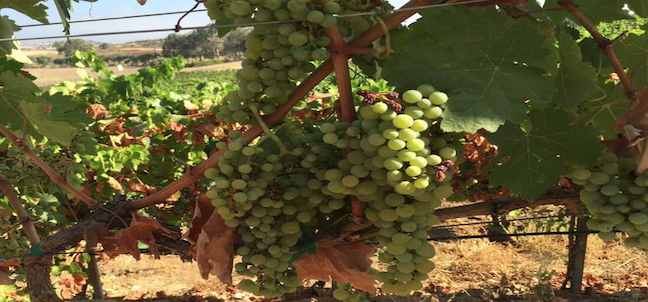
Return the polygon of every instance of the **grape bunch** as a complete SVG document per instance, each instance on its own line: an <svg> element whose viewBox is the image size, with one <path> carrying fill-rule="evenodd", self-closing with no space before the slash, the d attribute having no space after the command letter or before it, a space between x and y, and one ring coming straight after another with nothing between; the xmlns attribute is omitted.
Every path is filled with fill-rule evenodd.
<svg viewBox="0 0 648 302"><path fill-rule="evenodd" d="M317 136L304 135L291 145L292 154L281 157L270 146L267 150L259 146L249 146L246 141L240 138L240 132L232 131L229 136L236 139L229 143L219 142L217 148L227 149L216 168L208 169L204 175L214 180L214 187L206 193L227 225L236 228L244 243L235 252L242 257L242 262L235 264L236 272L245 276L256 277L255 281L248 279L240 282L239 287L254 294L269 297L277 297L287 293L294 292L299 284L294 268L290 266L295 247L300 241L314 234L318 225L326 220L326 214L345 207L345 201L321 194L322 183L309 172L309 166L322 165L333 155L316 143Z"/></svg>
<svg viewBox="0 0 648 302"><path fill-rule="evenodd" d="M421 289L428 273L435 268L430 259L435 253L433 248L427 241L427 231L439 221L433 212L443 199L454 194L449 182L452 178L451 168L457 160L457 150L447 141L447 137L440 129L438 124L443 112L442 106L449 99L445 93L437 91L430 85L421 85L418 89L406 91L400 99L393 94L381 95L360 92L366 100L359 110L360 119L352 123L325 123L320 126L324 142L346 152L346 157L338 162L336 168L316 171L328 182L322 192L340 199L350 194L369 204L365 217L381 230L376 240L385 248L379 255L379 260L388 265L387 271L378 273L376 279L383 283L383 292L407 296L411 291Z"/></svg>
<svg viewBox="0 0 648 302"><path fill-rule="evenodd" d="M606 152L599 159L599 165L592 167L574 167L569 176L575 184L583 186L580 192L580 198L594 218L586 223L591 230L600 231L599 237L608 242L616 239L615 229L626 234L625 242L627 246L638 247L648 250L648 171L640 174L636 172L637 162L630 158L618 158L614 153Z"/></svg>
<svg viewBox="0 0 648 302"><path fill-rule="evenodd" d="M360 3L364 1L328 1L324 4L320 4L313 0L257 0L253 1L231 0L207 0L205 4L209 15L214 20L239 24L254 22L278 22L271 24L257 25L247 36L245 58L242 63L242 68L236 73L239 89L228 94L224 104L218 107L217 118L229 124L237 123L247 125L256 123L249 108L249 103L254 103L256 107L265 114L272 114L278 105L287 102L289 94L297 87L296 83L304 78L317 67L314 63L328 59L330 54L326 47L332 42L323 29L337 25L344 39L348 41L367 30L375 21L370 16L355 16L341 19L336 15L359 10L375 10L380 9L373 3Z"/></svg>

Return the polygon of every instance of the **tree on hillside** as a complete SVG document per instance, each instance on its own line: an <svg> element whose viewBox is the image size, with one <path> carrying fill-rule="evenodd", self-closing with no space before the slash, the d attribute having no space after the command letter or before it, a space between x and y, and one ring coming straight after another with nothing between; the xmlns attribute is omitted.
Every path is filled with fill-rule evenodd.
<svg viewBox="0 0 648 302"><path fill-rule="evenodd" d="M54 42L53 47L59 52L57 53L62 54L68 57L72 56L76 51L81 51L83 52L88 51L92 51L94 47L92 43L86 41L81 39L70 39L66 41Z"/></svg>
<svg viewBox="0 0 648 302"><path fill-rule="evenodd" d="M198 29L186 35L171 34L164 40L163 49L163 56L167 57L171 57L180 55L189 58L198 58L202 59L209 58L214 58L226 54L232 54L245 51L245 37L247 34L247 29L238 29L231 32L222 38L218 37L217 32L215 28L208 28L206 29Z"/></svg>

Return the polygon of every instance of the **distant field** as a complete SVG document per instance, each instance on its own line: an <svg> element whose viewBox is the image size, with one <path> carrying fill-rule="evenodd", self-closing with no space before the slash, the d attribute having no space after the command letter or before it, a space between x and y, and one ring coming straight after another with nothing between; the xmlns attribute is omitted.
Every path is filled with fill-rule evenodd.
<svg viewBox="0 0 648 302"><path fill-rule="evenodd" d="M81 79L77 74L77 68L70 67L68 68L27 68L26 70L28 71L38 78L35 82L40 86L46 86L65 81L77 81ZM225 63L208 66L186 68L182 71L188 72L195 71L214 71L238 69L241 67L241 62L231 62L229 63ZM109 68L119 75L126 75L134 73L142 67L124 67L124 72L118 72L116 67L114 66ZM90 69L87 71L91 73Z"/></svg>
<svg viewBox="0 0 648 302"><path fill-rule="evenodd" d="M94 49L95 52L102 56L122 55L127 56L136 56L148 54L159 53L162 51L161 48L130 47L129 47L114 47L104 50L97 48ZM31 58L40 56L44 56L56 58L63 58L64 56L59 54L56 50L23 50Z"/></svg>

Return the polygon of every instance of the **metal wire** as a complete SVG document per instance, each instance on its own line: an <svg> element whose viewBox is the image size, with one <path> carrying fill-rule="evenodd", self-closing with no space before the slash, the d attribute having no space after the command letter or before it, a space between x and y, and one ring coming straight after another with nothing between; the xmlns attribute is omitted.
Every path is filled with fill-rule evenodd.
<svg viewBox="0 0 648 302"><path fill-rule="evenodd" d="M507 219L506 222L515 222L533 220L538 220L556 218L564 218L566 217L582 215L588 213L580 213L576 214L568 214L556 215L546 216L532 217L513 219ZM433 229L444 228L463 226L465 226L491 224L494 222L492 221L480 221L482 222L463 223L457 224L443 225L439 225L432 227Z"/></svg>
<svg viewBox="0 0 648 302"><path fill-rule="evenodd" d="M128 19L141 18L162 16L171 15L183 14L188 11L176 11L174 12L157 13L138 15L121 16L115 17L111 17L92 19L81 20L73 21L69 21L68 24L84 23L93 22L110 21ZM64 22L54 22L56 23L41 24L43 23L23 25L18 25L22 28L39 27L45 26L62 25ZM208 9L200 9L198 10L194 10L194 12L206 12Z"/></svg>
<svg viewBox="0 0 648 302"><path fill-rule="evenodd" d="M114 35L141 34L146 33L171 32L176 31L175 28L166 28L162 29L158 29L138 30L126 31L108 32L68 35L22 38L10 38L0 39L0 42L19 41L30 41L39 40L58 39L73 38L90 37ZM178 30L191 30L213 28L232 28L256 26L298 22L302 22L303 20L280 20L276 21L255 22L236 24L214 24L206 26L190 27L185 27ZM432 8L462 5L487 2L492 0L470 0L472 1L446 3L396 9L387 11L385 13L392 13L408 11L423 10ZM338 18L345 18L361 16L367 16L378 15L378 12L361 12L355 13L337 15Z"/></svg>
<svg viewBox="0 0 648 302"><path fill-rule="evenodd" d="M601 233L599 231L575 231L571 232L567 231L543 232L516 233L510 234L499 234L477 235L457 236L453 236L433 238L429 238L428 241L447 241L451 240L472 239L479 239L509 237L519 237L536 236L559 235L595 234ZM611 231L617 233L622 233L620 230L616 230Z"/></svg>

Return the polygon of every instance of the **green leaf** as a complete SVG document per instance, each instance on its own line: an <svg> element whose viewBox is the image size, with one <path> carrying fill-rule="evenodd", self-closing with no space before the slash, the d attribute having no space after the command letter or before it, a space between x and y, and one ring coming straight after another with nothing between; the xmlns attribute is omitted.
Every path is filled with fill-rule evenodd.
<svg viewBox="0 0 648 302"><path fill-rule="evenodd" d="M69 21L71 18L70 12L73 11L72 6L71 0L54 0L58 12L63 24L64 30L62 31L69 35L70 24L69 26ZM96 2L98 0L73 0L78 3L80 1L92 2Z"/></svg>
<svg viewBox="0 0 648 302"><path fill-rule="evenodd" d="M554 109L538 109L530 112L529 119L532 129L527 132L522 131L518 125L507 123L497 132L488 137L490 141L498 146L499 155L496 161L505 157L510 157L507 161L493 169L489 179L492 183L504 186L514 193L531 200L535 199L551 187L555 186L559 176L568 173L570 163L587 165L595 163L602 149L598 136L598 132L595 128L581 125L570 125L574 116L567 112Z"/></svg>
<svg viewBox="0 0 648 302"><path fill-rule="evenodd" d="M628 73L633 79L636 87L640 89L645 86L648 86L648 33L643 33L642 35L632 34L626 38L614 44L614 48L617 55L625 67L629 68ZM648 23L641 28L645 31L648 31Z"/></svg>
<svg viewBox="0 0 648 302"><path fill-rule="evenodd" d="M585 16L589 20L596 25L601 22L610 22L618 20L629 19L633 18L628 12L623 9L627 1L623 0L574 0L575 3ZM561 23L565 18L569 18L577 22L572 15L564 10L545 13L558 23ZM547 9L559 8L558 0L547 0L544 6Z"/></svg>
<svg viewBox="0 0 648 302"><path fill-rule="evenodd" d="M39 3L43 0L2 0L0 3L0 10L7 8L15 10L35 20L45 24L49 24L47 18L47 14L46 9L48 7L41 3Z"/></svg>
<svg viewBox="0 0 648 302"><path fill-rule="evenodd" d="M648 17L648 3L644 0L626 0L627 3L630 9L636 13L638 15L645 18Z"/></svg>
<svg viewBox="0 0 648 302"><path fill-rule="evenodd" d="M43 98L47 103L51 104L51 108L49 118L55 121L65 122L76 128L81 128L76 125L83 124L87 124L92 122L92 120L84 110L80 108L79 104L71 96L59 93L52 95L45 94Z"/></svg>
<svg viewBox="0 0 648 302"><path fill-rule="evenodd" d="M582 61L582 54L575 40L565 32L562 32L558 35L559 45L560 66L556 78L556 84L558 91L555 96L554 101L561 107L565 109L572 109L582 102L586 100L588 95L597 89L597 74L594 68L588 63Z"/></svg>
<svg viewBox="0 0 648 302"><path fill-rule="evenodd" d="M9 55L17 61L24 63L33 63L20 49L19 43L16 41L6 41L4 42L0 42L0 57L4 57L4 55ZM0 16L0 38L13 38L15 32L21 29L20 27L16 25L14 21L10 19L6 16Z"/></svg>
<svg viewBox="0 0 648 302"><path fill-rule="evenodd" d="M11 71L6 71L0 74L0 82L4 87L0 91L0 123L1 123L15 130L23 129L24 117L20 107L20 103L24 101L28 103L37 103L42 101L33 94L39 91L39 89L31 80L19 73L18 74Z"/></svg>
<svg viewBox="0 0 648 302"><path fill-rule="evenodd" d="M605 139L613 139L617 137L618 132L614 130L613 125L616 119L625 114L630 109L630 101L625 97L623 89L620 85L601 83L598 90L589 96L590 99L583 104L579 115L574 122L577 124L592 125L598 128Z"/></svg>
<svg viewBox="0 0 648 302"><path fill-rule="evenodd" d="M545 103L551 100L555 91L555 86L541 69L524 65L542 60L550 54L550 50L545 47L547 36L538 32L533 21L521 18L516 20L507 17L495 9L447 8L443 10L432 10L422 13L422 18L411 26L409 31L396 43L407 47L402 51L398 51L385 61L383 75L390 83L401 89L410 89L424 83L431 84L440 90L448 92L458 91L447 104L446 115L441 127L446 131L453 132L465 131L472 132L482 129L493 132L508 120L520 124L528 108L523 99L529 99L535 102Z"/></svg>
<svg viewBox="0 0 648 302"><path fill-rule="evenodd" d="M58 121L50 116L51 105L45 102L33 103L29 103L25 101L21 101L20 108L34 128L42 135L58 142L64 145L68 145L70 144L76 129L68 123L64 121Z"/></svg>

